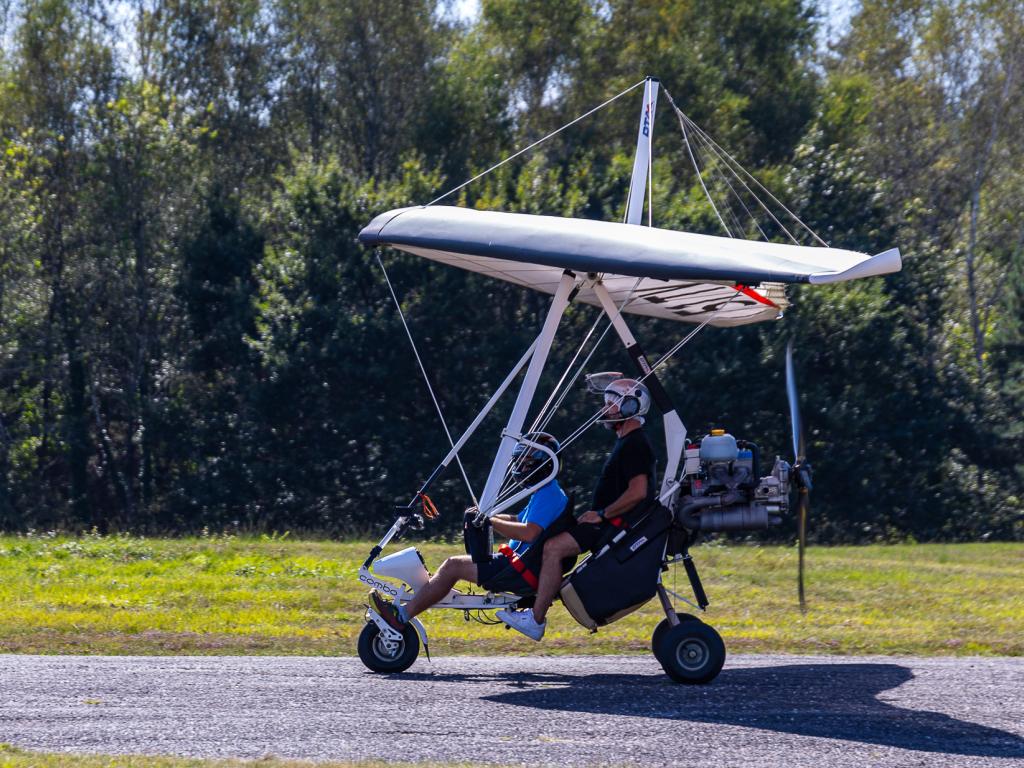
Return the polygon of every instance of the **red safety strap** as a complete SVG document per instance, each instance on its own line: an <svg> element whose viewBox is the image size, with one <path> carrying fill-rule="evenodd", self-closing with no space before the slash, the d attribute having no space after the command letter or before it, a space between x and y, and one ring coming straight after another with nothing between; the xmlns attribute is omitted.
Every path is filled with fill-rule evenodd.
<svg viewBox="0 0 1024 768"><path fill-rule="evenodd" d="M506 544L499 545L499 552L509 560L512 566L523 578L526 583L535 591L538 587L538 580L536 575L532 572L512 549Z"/></svg>

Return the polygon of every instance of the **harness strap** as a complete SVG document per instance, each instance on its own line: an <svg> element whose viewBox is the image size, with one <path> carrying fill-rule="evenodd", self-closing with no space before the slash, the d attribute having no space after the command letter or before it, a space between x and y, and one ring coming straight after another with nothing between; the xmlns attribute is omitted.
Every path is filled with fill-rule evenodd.
<svg viewBox="0 0 1024 768"><path fill-rule="evenodd" d="M537 576L526 565L522 560L508 545L503 543L499 547L499 551L510 563L514 570L522 576L524 580L532 589L536 590L539 584Z"/></svg>

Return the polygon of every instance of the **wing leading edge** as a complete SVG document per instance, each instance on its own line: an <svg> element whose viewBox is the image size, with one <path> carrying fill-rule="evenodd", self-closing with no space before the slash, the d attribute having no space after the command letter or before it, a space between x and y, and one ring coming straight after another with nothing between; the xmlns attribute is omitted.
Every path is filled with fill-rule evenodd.
<svg viewBox="0 0 1024 768"><path fill-rule="evenodd" d="M360 242L369 246L388 245L430 259L553 294L563 269L600 275L617 303L631 296L626 312L689 322L702 322L714 314L711 325L728 326L774 319L786 305L783 283L832 283L895 272L902 268L898 248L873 256L851 251L732 239L609 222L486 211L443 206L398 209L379 215L359 233ZM576 299L597 305L597 298L584 288ZM752 290L737 290L736 284ZM637 287L637 278L645 278Z"/></svg>

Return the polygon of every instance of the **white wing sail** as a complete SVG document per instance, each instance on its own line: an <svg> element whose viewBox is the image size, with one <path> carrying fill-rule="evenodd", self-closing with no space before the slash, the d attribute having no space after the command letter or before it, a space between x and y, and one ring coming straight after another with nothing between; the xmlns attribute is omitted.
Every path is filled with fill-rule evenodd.
<svg viewBox="0 0 1024 768"><path fill-rule="evenodd" d="M830 283L896 272L901 268L900 253L894 248L875 256L842 249L800 246L716 237L619 223L476 210L445 206L397 209L378 216L358 235L361 242L369 246L388 245L423 257L553 294L563 271L599 275L618 303L625 299L639 278L645 278L633 293L626 313L699 323L714 315L711 325L732 326L777 318L786 305L783 283ZM584 289L576 299L598 306L596 296Z"/></svg>

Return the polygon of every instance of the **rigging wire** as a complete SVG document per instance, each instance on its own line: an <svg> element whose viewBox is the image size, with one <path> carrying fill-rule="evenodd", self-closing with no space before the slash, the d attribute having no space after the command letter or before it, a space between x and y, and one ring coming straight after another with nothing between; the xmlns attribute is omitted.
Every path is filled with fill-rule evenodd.
<svg viewBox="0 0 1024 768"><path fill-rule="evenodd" d="M636 380L641 384L666 363L684 346L690 341L702 330L721 312L725 309L740 292L738 288L733 295L686 336L675 345L652 366L650 371ZM556 455L562 452L596 422L608 410L608 406L602 406L595 414L590 417L568 437L563 441L560 449Z"/></svg>
<svg viewBox="0 0 1024 768"><path fill-rule="evenodd" d="M375 255L378 264L382 272L392 298L398 311L402 324L413 350L419 367L451 447L454 448L455 444L447 425L440 406L407 323L399 301L393 287L378 250ZM471 498L475 506L479 506L479 503L471 485L458 453L456 453L455 458Z"/></svg>
<svg viewBox="0 0 1024 768"><path fill-rule="evenodd" d="M704 156L710 155L714 156L714 163L705 162L704 165L708 173L716 183L724 185L729 191L724 196L727 214L740 237L745 237L748 229L740 219L735 211L728 193L731 194L762 237L766 241L770 241L769 237L764 231L757 219L744 201L743 197L732 184L727 174L720 170L719 166L724 163L704 141L699 135L694 134L694 139L703 151ZM697 152L699 158L702 152ZM695 171L699 172L695 166Z"/></svg>
<svg viewBox="0 0 1024 768"><path fill-rule="evenodd" d="M795 243L799 243L765 204L742 179L736 169L761 190L793 220L797 223L824 247L831 247L816 232L791 211L762 184L752 175L730 154L725 150L708 134L679 108L669 92L663 86L668 101L680 119L688 124L693 132L705 140L710 148L722 159L723 163L765 211L790 238Z"/></svg>
<svg viewBox="0 0 1024 768"><path fill-rule="evenodd" d="M733 236L720 213L715 203L706 186L698 163L693 153L689 139L687 130L682 118L682 113L676 108L677 115L683 134L684 142L693 165L699 182L716 216L729 237Z"/></svg>
<svg viewBox="0 0 1024 768"><path fill-rule="evenodd" d="M489 168L427 203L427 207L434 204L458 191L539 145L608 105L647 82L645 78L583 114L553 131L522 149L507 157Z"/></svg>
<svg viewBox="0 0 1024 768"><path fill-rule="evenodd" d="M769 241L770 239L761 226L757 219L747 206L742 197L733 186L726 175L722 172L718 170L718 174L723 182L728 188L743 209L750 221L752 221L758 232L765 241Z"/></svg>
<svg viewBox="0 0 1024 768"><path fill-rule="evenodd" d="M545 415L543 423L539 426L541 431L545 429L570 392L572 386L586 368L592 358L613 326L610 320L601 335L562 392L559 398L550 411ZM594 328L601 321L600 316Z"/></svg>
<svg viewBox="0 0 1024 768"><path fill-rule="evenodd" d="M546 414L547 404L538 416L538 421L544 414L544 420L540 427L542 432L569 393L571 387L586 368L589 362L613 326L615 318L619 317L632 299L634 293L645 278L639 276L633 284L626 296L617 309L615 317L610 318L603 332L587 356L567 384L558 400ZM587 337L568 366L566 372L573 366L581 353L587 341L601 321L603 312L599 315ZM556 391L561 385L561 380L556 387Z"/></svg>
<svg viewBox="0 0 1024 768"><path fill-rule="evenodd" d="M761 235L766 241L770 239L743 201L742 197L731 184L727 174L718 168L726 163L699 133L693 133L693 142L688 141L690 132L687 128L687 122L681 113L676 113L684 134L684 141L687 141L688 147L692 144L697 148L697 158L700 158L702 151L705 158L709 156L714 160L706 160L702 163L691 154L691 160L694 164L695 173L701 178L704 174L701 169L703 167L711 178L726 186L740 204ZM702 185L707 199L722 223L729 237L745 236L746 228L734 211L728 195L724 195L725 211L735 228L735 233L726 226L709 190ZM734 175L733 170L726 168Z"/></svg>
<svg viewBox="0 0 1024 768"><path fill-rule="evenodd" d="M799 245L798 239L779 219L775 214L750 188L732 166L715 147L709 135L701 129L691 120L683 116L696 132L697 136L703 141L707 149L737 180L767 214L768 216L794 244ZM812 236L816 236L812 230L798 221ZM726 178L723 172L721 177ZM769 238L765 234L766 241Z"/></svg>
<svg viewBox="0 0 1024 768"><path fill-rule="evenodd" d="M798 240L744 181L737 171L739 170L786 212L787 215L815 239L825 247L830 247L817 233L794 214L727 152L693 121L686 117L687 121L691 126L707 143L709 147L722 161L725 166L744 187L765 211L795 244L799 244Z"/></svg>
<svg viewBox="0 0 1024 768"><path fill-rule="evenodd" d="M550 417L562 402L561 398L552 405L554 399L558 396L564 385L567 393L576 376L567 384L566 379L576 362L600 324L602 319L599 315L584 338L546 401L539 411L527 433L542 432ZM594 348L604 339L603 333Z"/></svg>
<svg viewBox="0 0 1024 768"><path fill-rule="evenodd" d="M530 434L544 431L547 425L567 395L580 372L600 345L611 326L610 322L596 343L581 367L567 384L565 380L583 350L601 322L603 316L599 314L571 360L545 403L540 410L526 434ZM501 489L496 499L496 504L507 497L511 491L515 489L515 482L510 483L515 470L526 460L527 455L525 451L513 465L512 461L506 469ZM552 406L552 402L559 393L561 389L561 394Z"/></svg>
<svg viewBox="0 0 1024 768"><path fill-rule="evenodd" d="M640 277L636 280L619 306L614 317L610 318L603 332L575 373L562 389L565 378L586 346L588 341L602 321L604 313L600 314L576 352L548 400L537 415L529 432L544 431L550 421L570 391L572 386L586 368L589 362L613 326L615 319L621 315L644 278ZM502 489L496 498L496 503L506 498L516 485L508 485L514 466L510 463L502 484ZM550 404L560 388L561 393L554 405ZM520 464L525 458L525 454L518 459Z"/></svg>

